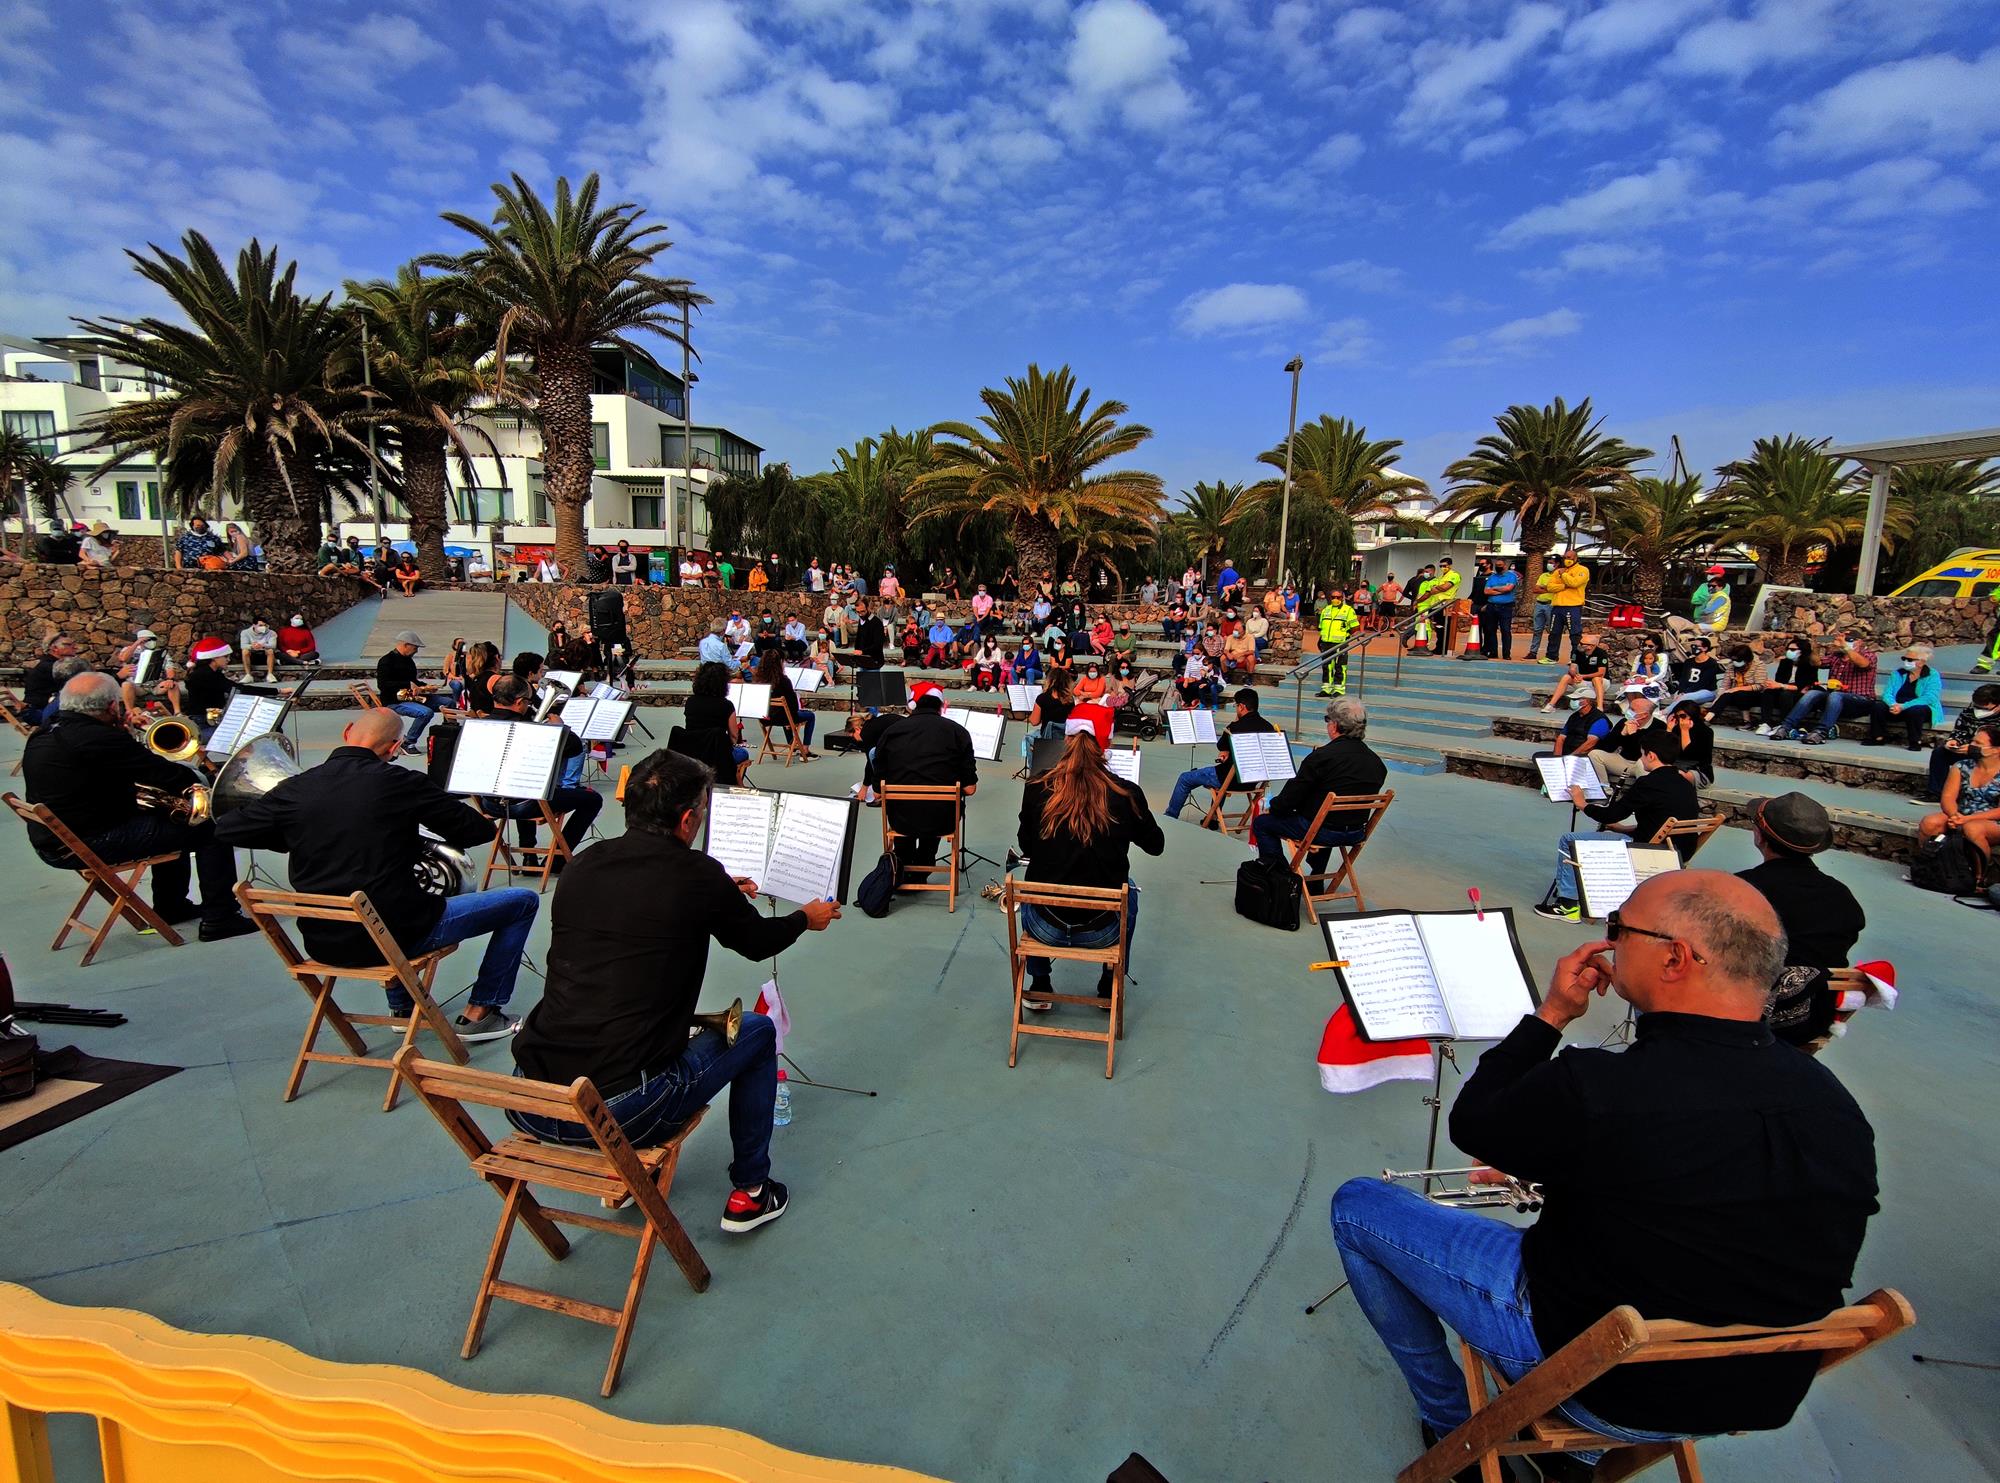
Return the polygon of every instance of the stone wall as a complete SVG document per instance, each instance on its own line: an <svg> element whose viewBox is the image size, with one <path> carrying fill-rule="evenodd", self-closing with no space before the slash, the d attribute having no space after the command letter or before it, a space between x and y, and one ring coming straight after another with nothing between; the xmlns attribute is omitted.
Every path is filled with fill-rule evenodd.
<svg viewBox="0 0 2000 1483"><path fill-rule="evenodd" d="M1987 598L1899 598L1780 590L1772 593L1766 604L1766 629L1801 633L1816 638L1839 632L1852 624L1868 634L1872 647L1889 650L1915 641L1938 646L1978 642L1994 627L1996 606Z"/></svg>
<svg viewBox="0 0 2000 1483"><path fill-rule="evenodd" d="M140 567L97 568L37 563L0 567L0 663L15 665L33 662L50 632L62 632L76 641L85 655L103 660L142 626L155 630L173 653L184 658L194 640L211 634L235 644L238 632L258 616L279 627L295 612L305 616L309 626L321 624L356 603L363 589L352 579L254 573L190 571Z"/></svg>

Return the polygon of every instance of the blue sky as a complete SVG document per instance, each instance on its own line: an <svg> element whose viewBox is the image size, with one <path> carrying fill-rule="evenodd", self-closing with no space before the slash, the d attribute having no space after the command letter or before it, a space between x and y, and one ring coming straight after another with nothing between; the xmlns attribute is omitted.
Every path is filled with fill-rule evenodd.
<svg viewBox="0 0 2000 1483"><path fill-rule="evenodd" d="M1157 432L1140 459L1177 490L1201 478L1256 478L1255 453L1283 439L1290 355L1307 360L1300 415L1343 414L1407 443L1405 467L1431 478L1510 402L1593 396L1615 432L1663 451L1677 432L1697 468L1736 456L1763 432L1857 439L2000 424L1992 220L2000 185L2000 8L1990 0L1444 0L1394 5L1288 0L651 0L91 5L3 0L0 29L0 330L46 334L75 314L158 309L118 250L198 226L230 250L255 233L280 245L317 289L462 241L437 211L489 209L488 183L510 169L540 184L594 169L672 229L664 269L693 278L716 302L698 323L697 417L725 422L805 472L863 434L976 414L978 389L1035 361L1068 364Z"/></svg>

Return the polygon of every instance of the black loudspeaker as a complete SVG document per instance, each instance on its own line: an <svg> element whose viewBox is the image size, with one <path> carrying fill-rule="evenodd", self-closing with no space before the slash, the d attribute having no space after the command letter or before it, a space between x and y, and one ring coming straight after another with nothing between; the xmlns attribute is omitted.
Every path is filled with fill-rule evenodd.
<svg viewBox="0 0 2000 1483"><path fill-rule="evenodd" d="M593 634L607 653L613 644L630 647L622 592L618 591L591 592L588 601L589 625Z"/></svg>

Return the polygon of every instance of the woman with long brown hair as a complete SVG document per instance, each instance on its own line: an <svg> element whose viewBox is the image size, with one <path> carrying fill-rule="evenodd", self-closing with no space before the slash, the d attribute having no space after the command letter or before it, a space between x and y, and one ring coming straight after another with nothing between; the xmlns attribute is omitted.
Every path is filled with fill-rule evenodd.
<svg viewBox="0 0 2000 1483"><path fill-rule="evenodd" d="M470 645L464 657L464 688L461 699L473 716L489 716L493 709L489 685L499 674L500 656L498 648L490 642L482 641Z"/></svg>
<svg viewBox="0 0 2000 1483"><path fill-rule="evenodd" d="M1141 793L1108 771L1097 733L1087 721L1074 720L1059 762L1024 787L1018 834L1019 851L1027 857L1026 880L1097 888L1123 885L1127 892L1126 963L1136 928L1138 890L1129 877L1128 852L1132 844L1156 857L1164 851L1164 834ZM1117 940L1119 926L1116 914L1022 905L1021 926L1030 937L1052 946L1105 947ZM1026 964L1029 992L1050 993L1050 959L1030 957ZM1108 965L1100 974L1096 992L1108 1005L1113 973ZM1027 1009L1044 1011L1052 1007L1045 1001L1023 1000Z"/></svg>
<svg viewBox="0 0 2000 1483"><path fill-rule="evenodd" d="M785 671L781 649L769 648L763 652L754 681L770 686L770 699L765 720L766 727L778 726L790 737L792 718L796 718L808 759L816 759L818 755L810 750L816 719L814 714L802 706L795 688Z"/></svg>

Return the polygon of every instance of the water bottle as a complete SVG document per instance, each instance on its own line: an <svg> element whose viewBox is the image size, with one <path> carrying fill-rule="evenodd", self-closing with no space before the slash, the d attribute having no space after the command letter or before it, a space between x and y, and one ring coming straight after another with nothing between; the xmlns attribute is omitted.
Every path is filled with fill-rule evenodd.
<svg viewBox="0 0 2000 1483"><path fill-rule="evenodd" d="M792 1120L792 1106L791 1091L785 1070L781 1068L777 1073L777 1081L774 1104L773 1122L776 1127L788 1126Z"/></svg>

